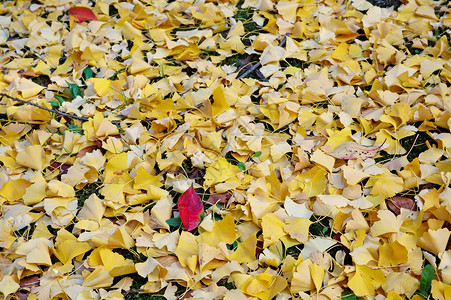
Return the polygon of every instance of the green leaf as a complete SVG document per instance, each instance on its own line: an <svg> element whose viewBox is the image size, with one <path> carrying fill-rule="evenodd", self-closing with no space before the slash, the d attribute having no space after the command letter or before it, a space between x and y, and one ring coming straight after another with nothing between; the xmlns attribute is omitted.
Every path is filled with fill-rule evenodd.
<svg viewBox="0 0 451 300"><path fill-rule="evenodd" d="M424 268L421 273L420 286L418 291L419 295L425 299L427 299L431 288L431 283L432 281L435 277L435 271L433 267L429 264L424 267Z"/></svg>
<svg viewBox="0 0 451 300"><path fill-rule="evenodd" d="M85 80L88 80L93 77L93 70L90 68L85 68L83 71L84 76Z"/></svg>
<svg viewBox="0 0 451 300"><path fill-rule="evenodd" d="M66 100L61 96L57 95L53 97L58 100L59 104L61 104Z"/></svg>
<svg viewBox="0 0 451 300"><path fill-rule="evenodd" d="M357 298L352 291L342 291L341 296L342 294L342 299L349 300L357 300Z"/></svg>
<svg viewBox="0 0 451 300"><path fill-rule="evenodd" d="M49 101L53 109L54 108L58 108L60 105L61 104L57 101Z"/></svg>
<svg viewBox="0 0 451 300"><path fill-rule="evenodd" d="M246 169L246 167L244 163L242 162L240 162L236 165L243 171L247 170Z"/></svg>
<svg viewBox="0 0 451 300"><path fill-rule="evenodd" d="M252 156L252 158L256 158L260 156L261 156L262 152L260 151L255 152Z"/></svg>
<svg viewBox="0 0 451 300"><path fill-rule="evenodd" d="M181 218L179 217L175 218L171 218L167 220L166 221L167 224L174 227L179 227L181 224Z"/></svg>
<svg viewBox="0 0 451 300"><path fill-rule="evenodd" d="M68 83L70 93L72 98L75 99L78 95L83 96L83 91L79 90L79 87L75 84L70 83L66 80L67 85Z"/></svg>

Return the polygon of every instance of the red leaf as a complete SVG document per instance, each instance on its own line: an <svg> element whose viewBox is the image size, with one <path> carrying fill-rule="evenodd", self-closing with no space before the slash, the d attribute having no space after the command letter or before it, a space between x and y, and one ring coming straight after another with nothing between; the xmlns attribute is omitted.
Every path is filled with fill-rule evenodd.
<svg viewBox="0 0 451 300"><path fill-rule="evenodd" d="M69 9L69 16L73 16L76 21L80 23L83 22L90 20L98 20L96 16L92 11L92 10L86 7L73 7Z"/></svg>
<svg viewBox="0 0 451 300"><path fill-rule="evenodd" d="M200 198L196 193L192 184L191 187L182 194L179 198L178 203L178 207L181 219L187 231L190 231L194 229L199 225L200 221L200 215L204 210L202 202Z"/></svg>

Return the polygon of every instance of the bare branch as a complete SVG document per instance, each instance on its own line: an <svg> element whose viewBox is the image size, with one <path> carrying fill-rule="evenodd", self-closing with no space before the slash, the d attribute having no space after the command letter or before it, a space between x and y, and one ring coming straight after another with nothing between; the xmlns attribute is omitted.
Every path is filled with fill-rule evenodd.
<svg viewBox="0 0 451 300"><path fill-rule="evenodd" d="M241 74L241 75L236 78L239 79L243 78L247 76L261 66L261 64L262 63L258 62L247 71L246 72ZM287 33L279 44L280 47L284 46L284 45L286 42L287 36L288 38L288 33Z"/></svg>

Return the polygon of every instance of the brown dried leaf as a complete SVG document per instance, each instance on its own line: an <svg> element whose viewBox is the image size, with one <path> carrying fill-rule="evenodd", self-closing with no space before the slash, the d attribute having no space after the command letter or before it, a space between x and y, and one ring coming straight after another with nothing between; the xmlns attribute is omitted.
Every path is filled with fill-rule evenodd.
<svg viewBox="0 0 451 300"><path fill-rule="evenodd" d="M102 148L101 148L97 145L93 145L84 148L79 151L76 157L78 158L81 157L85 156L88 153L90 153L98 149L99 149L103 152L104 152Z"/></svg>
<svg viewBox="0 0 451 300"><path fill-rule="evenodd" d="M221 193L217 194L211 194L206 202L206 203L212 205L216 205L217 203L226 204L230 198L231 196L231 194L227 193Z"/></svg>
<svg viewBox="0 0 451 300"><path fill-rule="evenodd" d="M399 215L401 211L401 208L409 209L410 210L415 211L417 210L417 206L415 202L413 199L401 196L397 196L390 199L387 199L386 202L388 207L395 215Z"/></svg>

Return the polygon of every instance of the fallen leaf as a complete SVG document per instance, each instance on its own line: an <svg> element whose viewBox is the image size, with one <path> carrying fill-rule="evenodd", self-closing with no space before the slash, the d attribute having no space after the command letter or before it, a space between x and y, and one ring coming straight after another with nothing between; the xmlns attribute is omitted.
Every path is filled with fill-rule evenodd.
<svg viewBox="0 0 451 300"><path fill-rule="evenodd" d="M399 215L401 212L401 208L404 208L409 210L416 211L417 210L417 206L414 200L410 198L401 196L397 196L386 200L387 205L390 210L396 215Z"/></svg>
<svg viewBox="0 0 451 300"><path fill-rule="evenodd" d="M69 16L75 17L74 18L75 20L80 23L91 20L98 20L96 16L89 7L73 7L69 9Z"/></svg>
<svg viewBox="0 0 451 300"><path fill-rule="evenodd" d="M381 149L382 145L378 146L366 146L358 144L354 142L345 142L329 154L334 157L340 159L356 159L358 158L363 159L373 157L377 154L380 149Z"/></svg>
<svg viewBox="0 0 451 300"><path fill-rule="evenodd" d="M178 204L179 213L183 223L187 231L195 230L200 223L200 215L204 210L202 201L195 191L192 184L191 187L187 190L179 197Z"/></svg>
<svg viewBox="0 0 451 300"><path fill-rule="evenodd" d="M375 290L379 287L385 282L385 278L384 274L382 270L376 269L366 266L361 265L357 265L355 274L352 277L348 282L349 288L353 291L355 295L360 297L371 296L375 294Z"/></svg>
<svg viewBox="0 0 451 300"><path fill-rule="evenodd" d="M9 295L15 293L20 287L20 285L16 282L15 282L11 276L4 276L0 282L0 291L3 295L5 298Z"/></svg>

